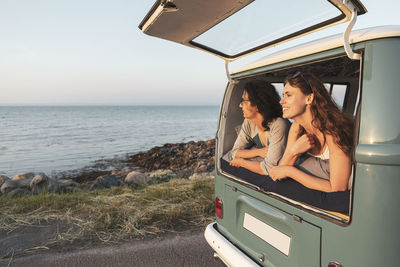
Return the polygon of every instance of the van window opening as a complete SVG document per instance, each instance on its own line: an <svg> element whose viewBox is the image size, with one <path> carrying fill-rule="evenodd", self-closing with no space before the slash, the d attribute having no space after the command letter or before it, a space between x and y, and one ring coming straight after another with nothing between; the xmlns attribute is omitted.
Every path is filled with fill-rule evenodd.
<svg viewBox="0 0 400 267"><path fill-rule="evenodd" d="M261 80L269 82L274 86L282 98L283 80L289 75L297 71L313 73L324 83L326 88L331 95L338 106L347 116L352 117L356 110L357 98L359 87L360 65L360 61L353 61L344 56L309 64L266 73L255 76L242 79L232 90L230 100L224 105L228 105L228 112L229 116L227 116L222 140L223 154L227 152L231 149L237 135L235 130L231 131L227 128L231 127L236 128L240 126L243 121L243 117L237 104L243 90L242 85L246 80ZM245 182L256 186L259 190L272 195L285 202L289 202L295 205L299 205L313 212L315 211L329 214L338 219L349 223L351 211L351 200L352 188L350 187L347 195L343 197L344 203L340 204L346 207L345 212L339 212L318 207L319 203L308 203L298 202L295 195L293 198L285 196L281 197L279 193L269 192L267 188L262 189L262 185L258 184L257 179L250 179L247 177L240 177L240 175L246 176L246 173L236 173L235 178L241 179ZM222 155L218 155L219 159Z"/></svg>

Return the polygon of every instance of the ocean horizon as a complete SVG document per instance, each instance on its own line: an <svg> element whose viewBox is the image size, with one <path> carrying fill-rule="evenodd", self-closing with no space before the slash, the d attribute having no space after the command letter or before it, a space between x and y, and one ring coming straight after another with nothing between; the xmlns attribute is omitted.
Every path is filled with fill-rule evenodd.
<svg viewBox="0 0 400 267"><path fill-rule="evenodd" d="M88 165L98 160L122 156L148 150L155 146L160 146L167 143L175 143L204 140L215 138L218 124L219 105L124 105L79 105L57 105L0 105L1 136L0 149L0 174L12 177L20 173L31 172L43 172L51 176L60 172L78 169Z"/></svg>

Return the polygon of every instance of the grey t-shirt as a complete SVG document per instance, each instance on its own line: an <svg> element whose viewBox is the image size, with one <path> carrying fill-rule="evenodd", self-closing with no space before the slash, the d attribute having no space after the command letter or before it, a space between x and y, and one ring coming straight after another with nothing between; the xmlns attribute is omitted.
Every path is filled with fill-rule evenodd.
<svg viewBox="0 0 400 267"><path fill-rule="evenodd" d="M257 160L261 161L261 168L266 175L268 175L269 171L273 166L277 166L284 152L286 146L288 134L290 126L290 122L287 120L279 117L270 123L269 126L270 130L267 134L267 140L264 141L268 146L268 153L264 159L260 158ZM243 149L248 149L254 146L259 147L263 145L259 140L258 129L255 123L248 119L245 119L241 127L240 131L232 149L231 154L230 160L234 159L238 150Z"/></svg>

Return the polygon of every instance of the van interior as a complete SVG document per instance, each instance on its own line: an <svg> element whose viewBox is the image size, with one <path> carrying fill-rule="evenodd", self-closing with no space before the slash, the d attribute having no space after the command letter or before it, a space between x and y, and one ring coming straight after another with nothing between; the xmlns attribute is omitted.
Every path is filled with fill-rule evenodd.
<svg viewBox="0 0 400 267"><path fill-rule="evenodd" d="M305 73L312 73L318 77L323 83L334 99L339 108L349 117L354 119L354 142L353 147L356 147L358 136L358 128L359 120L357 115L360 108L358 106L360 95L360 72L362 61L352 60L345 55L330 58L320 59L317 61L310 62L270 71L250 77L244 77L232 83L228 87L222 107L220 125L218 135L219 149L217 156L219 159L232 149L234 143L237 137L238 131L233 129L238 129L244 120L239 105L242 96L243 86L248 80L253 79L266 81L274 85L278 92L282 98L283 84L285 78L299 71ZM317 214L324 214L339 220L346 222L350 222L351 206L352 179L355 170L353 165L353 174L349 182L350 196L347 202L349 212L345 214L319 209L307 203L303 203L272 193L273 197L279 198L280 200L285 201ZM221 163L217 163L218 171L230 178L268 194L267 190L262 188L256 184L252 184L242 177L228 173L221 168ZM353 153L353 162L354 160L354 151Z"/></svg>

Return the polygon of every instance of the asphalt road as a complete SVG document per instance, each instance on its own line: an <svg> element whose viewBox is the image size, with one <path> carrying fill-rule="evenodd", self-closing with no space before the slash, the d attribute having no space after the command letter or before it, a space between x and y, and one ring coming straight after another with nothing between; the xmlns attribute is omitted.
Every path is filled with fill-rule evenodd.
<svg viewBox="0 0 400 267"><path fill-rule="evenodd" d="M33 267L38 266L42 267L49 266L69 266L143 266L205 266L209 267L216 266L220 267L225 266L222 262L213 258L213 251L208 245L202 233L194 233L184 236L171 236L166 238L141 241L134 241L122 244L61 253L42 253L37 255L13 259L10 261L1 261L0 266L26 266Z"/></svg>

